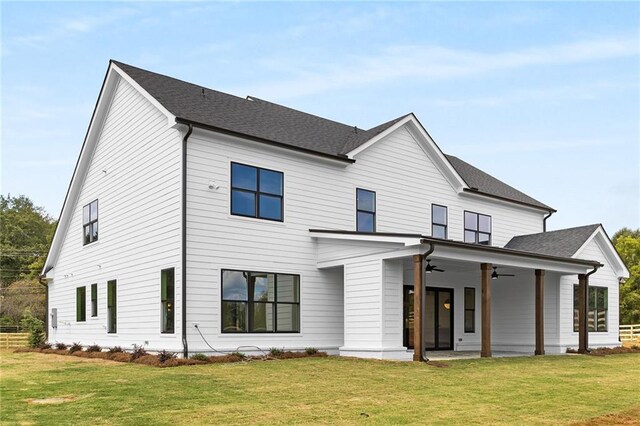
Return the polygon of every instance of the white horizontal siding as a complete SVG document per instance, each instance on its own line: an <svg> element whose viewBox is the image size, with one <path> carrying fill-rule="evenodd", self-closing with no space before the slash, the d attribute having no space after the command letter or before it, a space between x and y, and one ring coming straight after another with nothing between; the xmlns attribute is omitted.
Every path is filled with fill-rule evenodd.
<svg viewBox="0 0 640 426"><path fill-rule="evenodd" d="M176 312L176 335L164 335L160 334L160 269L176 267L176 307L180 306L180 139L178 131L167 128L166 117L125 81L120 79L94 152L88 173L84 181L78 203L73 207L73 216L54 270L54 278L49 291L49 306L58 310L58 329L50 329L50 340L68 343L97 344L104 346L119 345L129 349L131 344L143 344L146 340L150 349L180 350L181 345L179 308ZM82 207L98 198L99 241L84 246L82 236ZM117 334L107 334L107 280L117 280ZM87 322L76 323L76 289L80 286L87 286ZM90 317L90 286L93 282L98 284L98 317Z"/></svg>

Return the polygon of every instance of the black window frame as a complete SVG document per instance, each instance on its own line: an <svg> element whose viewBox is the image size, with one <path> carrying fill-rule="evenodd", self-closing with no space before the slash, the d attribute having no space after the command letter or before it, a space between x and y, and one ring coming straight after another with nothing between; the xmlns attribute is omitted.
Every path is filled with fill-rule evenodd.
<svg viewBox="0 0 640 426"><path fill-rule="evenodd" d="M98 287L97 283L95 283L91 285L91 317L97 317L98 315Z"/></svg>
<svg viewBox="0 0 640 426"><path fill-rule="evenodd" d="M471 243L490 246L492 245L492 231L493 227L492 216L468 210L464 210L463 217L463 241L467 243ZM476 216L476 230L467 228L466 223L466 214L472 214ZM480 218L481 216L489 218L489 223L490 229L488 233L480 230ZM466 236L467 232L474 232L475 242L467 241ZM488 235L488 241L485 243L479 241L479 234Z"/></svg>
<svg viewBox="0 0 640 426"><path fill-rule="evenodd" d="M162 334L175 334L175 267L162 269L160 273L160 300L161 316L160 314L161 325L160 329ZM171 293L173 297L168 297L169 291L165 289L164 274L169 272L170 270L172 274L171 285L172 289ZM170 321L165 321L165 318L170 318ZM169 282L167 278L167 287Z"/></svg>
<svg viewBox="0 0 640 426"><path fill-rule="evenodd" d="M464 333L476 333L476 308L475 310L476 302L476 288L472 287L464 287L464 292L463 296L464 300L464 316L463 320L464 326ZM467 291L470 290L473 292L473 302L471 308L467 304ZM467 312L471 312L472 324L471 328L467 328L467 322L466 320Z"/></svg>
<svg viewBox="0 0 640 426"><path fill-rule="evenodd" d="M448 207L443 205L432 203L431 213L432 223L431 235L434 237L434 230L436 226L444 228L444 238L442 239L448 239ZM444 208L445 212L445 222L444 224L440 223L436 223L434 217L435 217L434 212L434 207L437 207Z"/></svg>
<svg viewBox="0 0 640 426"><path fill-rule="evenodd" d="M107 334L116 334L117 332L117 280L108 280L107 283Z"/></svg>
<svg viewBox="0 0 640 426"><path fill-rule="evenodd" d="M87 245L92 243L98 241L99 237L99 229L98 223L99 215L98 198L83 206L82 210L83 224L83 234L82 232L83 245ZM93 221L91 218L91 212L94 207L92 207L95 203L96 217ZM89 208L88 220L89 221L85 222L84 215L85 208ZM95 233L95 239L93 230L94 226L98 229L98 232ZM87 229L89 230L87 235Z"/></svg>
<svg viewBox="0 0 640 426"><path fill-rule="evenodd" d="M76 322L86 322L86 286L81 286L76 288Z"/></svg>
<svg viewBox="0 0 640 426"><path fill-rule="evenodd" d="M221 302L220 309L220 329L222 334L301 334L301 319L302 315L301 308L301 277L299 274L256 271L250 271L238 269L221 269L220 276L220 298ZM224 299L224 272L239 272L248 274L247 278L247 301L240 300ZM225 303L245 303L247 315L246 320L246 331L225 331L224 325ZM274 296L273 301L253 301L254 293L251 288L250 279L251 274L269 274L274 275ZM257 304L272 304L273 310L273 331L252 331L251 328L254 323L253 319L254 307ZM277 283L278 275L283 275L297 277L297 302L285 302L277 300L278 287ZM278 318L277 314L278 306L283 304L292 305L297 306L297 330L293 331L290 330L278 331Z"/></svg>
<svg viewBox="0 0 640 426"><path fill-rule="evenodd" d="M609 303L608 292L608 287L600 286L590 286L588 288L588 293L587 297L588 309L587 327L589 333L604 333L608 332L608 307ZM573 332L579 332L579 285L574 283L573 302L574 313L573 320ZM598 306L598 292L604 292L605 294L606 306L603 308ZM603 330L598 329L597 323L599 312L604 312L604 322L605 326ZM593 311L593 318L594 316L593 324L593 328L590 326L589 317ZM592 299L596 303L593 307L591 303ZM592 290L594 294L593 299L591 295Z"/></svg>
<svg viewBox="0 0 640 426"><path fill-rule="evenodd" d="M285 191L284 172L232 161L230 164L230 215L265 220L276 222L284 222L284 197ZM255 191L244 188L236 187L233 186L233 166L236 165L252 168L256 170L256 189ZM281 174L281 195L260 191L260 170ZM252 194L254 197L254 203L255 215L249 215L234 212L233 199L234 191ZM272 197L276 197L280 199L280 218L278 219L260 216L260 196L262 195Z"/></svg>
<svg viewBox="0 0 640 426"><path fill-rule="evenodd" d="M356 232L360 232L364 233L371 232L376 232L377 224L377 196L376 191L374 191L358 187L356 189ZM358 196L360 191L369 193L373 194L373 210L360 209L358 205ZM359 213L371 214L373 218L373 226L372 230L367 230L361 231L360 228Z"/></svg>

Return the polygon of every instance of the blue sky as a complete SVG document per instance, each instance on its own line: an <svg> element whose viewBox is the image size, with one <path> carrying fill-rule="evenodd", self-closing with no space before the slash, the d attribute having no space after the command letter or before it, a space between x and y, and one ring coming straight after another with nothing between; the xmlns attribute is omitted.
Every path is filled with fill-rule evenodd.
<svg viewBox="0 0 640 426"><path fill-rule="evenodd" d="M2 193L26 194L57 218L110 58L240 96L252 95L365 129L408 112L414 112L445 152L463 159L559 210L549 222L550 230L601 221L610 234L624 226L640 228L640 5L636 3L252 3L235 2L215 3L69 3L1 2L2 43Z"/></svg>

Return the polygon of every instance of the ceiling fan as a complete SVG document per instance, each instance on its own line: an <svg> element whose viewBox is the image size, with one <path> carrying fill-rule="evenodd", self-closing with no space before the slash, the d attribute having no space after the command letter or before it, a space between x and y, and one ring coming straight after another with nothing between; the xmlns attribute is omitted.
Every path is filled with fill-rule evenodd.
<svg viewBox="0 0 640 426"><path fill-rule="evenodd" d="M497 271L497 267L493 266L493 271L491 275L491 279L495 280L499 277L504 276L509 277L513 277L516 275L512 274L499 274Z"/></svg>
<svg viewBox="0 0 640 426"><path fill-rule="evenodd" d="M430 264L431 260L429 259L427 259L427 264L425 268L425 272L427 273L431 273L433 271L442 272L446 272L442 269L437 268L437 266Z"/></svg>

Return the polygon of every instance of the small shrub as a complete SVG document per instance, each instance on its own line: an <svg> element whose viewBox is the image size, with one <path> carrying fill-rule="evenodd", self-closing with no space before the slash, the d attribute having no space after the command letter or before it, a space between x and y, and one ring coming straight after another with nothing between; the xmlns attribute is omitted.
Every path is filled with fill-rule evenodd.
<svg viewBox="0 0 640 426"><path fill-rule="evenodd" d="M198 361L208 362L209 361L209 357L208 357L204 354L200 353L196 353L190 357L190 359Z"/></svg>
<svg viewBox="0 0 640 426"><path fill-rule="evenodd" d="M23 318L20 322L20 326L23 330L27 330L29 332L29 336L28 343L31 348L36 348L40 345L44 343L46 338L45 333L44 322L41 320L33 316L29 308L27 308Z"/></svg>
<svg viewBox="0 0 640 426"><path fill-rule="evenodd" d="M86 352L101 352L102 350L102 349L99 345L93 344L95 345L91 345L86 348Z"/></svg>
<svg viewBox="0 0 640 426"><path fill-rule="evenodd" d="M172 352L169 352L165 350L163 350L157 354L157 357L160 363L163 363L171 359L175 359L176 358L176 354Z"/></svg>
<svg viewBox="0 0 640 426"><path fill-rule="evenodd" d="M244 354L238 353L235 353L231 354L219 356L219 355L209 357L209 362L214 363L228 363L239 362L244 360Z"/></svg>
<svg viewBox="0 0 640 426"><path fill-rule="evenodd" d="M273 357L277 357L281 356L284 352L282 349L276 348L274 347L269 350L269 355Z"/></svg>
<svg viewBox="0 0 640 426"><path fill-rule="evenodd" d="M142 345L138 345L134 344L133 346L133 350L131 354L131 359L134 360L148 354Z"/></svg>
<svg viewBox="0 0 640 426"><path fill-rule="evenodd" d="M126 352L118 352L116 353L108 354L109 356L108 358L114 361L119 362L130 362L132 359L131 354L130 354Z"/></svg>
<svg viewBox="0 0 640 426"><path fill-rule="evenodd" d="M111 348L109 348L107 352L110 354L121 353L125 351L119 346L115 346Z"/></svg>
<svg viewBox="0 0 640 426"><path fill-rule="evenodd" d="M241 360L246 358L246 355L244 353L237 351L233 351L235 352L230 353L230 355L241 359Z"/></svg>
<svg viewBox="0 0 640 426"><path fill-rule="evenodd" d="M66 344L62 343L56 343L55 347L56 347L57 350L67 350L68 348L68 346Z"/></svg>
<svg viewBox="0 0 640 426"><path fill-rule="evenodd" d="M132 361L135 363L147 365L152 366L159 366L160 362L158 356L154 355L147 354L134 358L132 356Z"/></svg>
<svg viewBox="0 0 640 426"><path fill-rule="evenodd" d="M37 348L41 350L47 350L52 348L52 345L49 343L43 342L38 345Z"/></svg>
<svg viewBox="0 0 640 426"><path fill-rule="evenodd" d="M80 343L74 342L69 348L69 353L72 354L75 352L82 351L82 346Z"/></svg>
<svg viewBox="0 0 640 426"><path fill-rule="evenodd" d="M633 345L632 344L631 349L640 351L640 345Z"/></svg>
<svg viewBox="0 0 640 426"><path fill-rule="evenodd" d="M310 356L314 355L318 353L318 349L316 348L311 347L307 347L306 349L305 347L305 353Z"/></svg>

